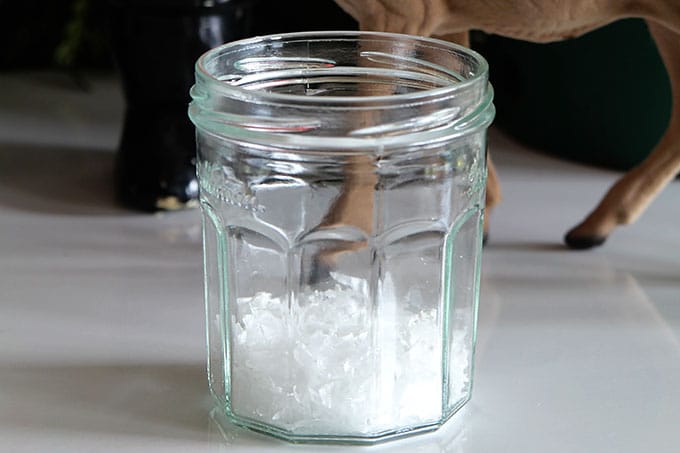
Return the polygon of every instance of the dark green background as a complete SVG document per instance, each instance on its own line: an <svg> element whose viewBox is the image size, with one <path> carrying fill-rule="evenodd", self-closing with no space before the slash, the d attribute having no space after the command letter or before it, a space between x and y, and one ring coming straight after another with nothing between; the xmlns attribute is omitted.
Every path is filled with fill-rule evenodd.
<svg viewBox="0 0 680 453"><path fill-rule="evenodd" d="M641 161L657 142L667 126L671 109L671 89L665 69L643 20L627 19L613 24L579 38L564 42L545 44L533 44L499 37L478 34L474 36L474 47L489 59L491 70L491 79L496 91L497 125L528 145L569 159L617 169L628 169Z"/></svg>

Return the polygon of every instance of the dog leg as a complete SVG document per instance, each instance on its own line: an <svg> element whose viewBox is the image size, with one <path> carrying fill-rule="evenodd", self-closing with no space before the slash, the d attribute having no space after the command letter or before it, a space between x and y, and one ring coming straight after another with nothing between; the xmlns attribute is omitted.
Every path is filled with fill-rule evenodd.
<svg viewBox="0 0 680 453"><path fill-rule="evenodd" d="M354 226L368 234L373 232L374 224L374 192L377 178L373 172L373 161L367 156L350 158L345 172L347 178L340 195L331 207L319 227L326 228L341 225ZM328 278L328 273L340 254L360 249L366 246L366 241L350 243L345 243L335 248L331 248L321 251L313 260L310 282L318 282ZM485 217L484 234L485 240L488 233L488 210L500 201L500 188L492 162L489 157L488 164L488 177L486 197L487 213ZM464 32L443 35L439 38L465 46L469 46L469 32ZM391 94L392 87L386 86L377 86L370 89L374 93L386 90L384 94ZM371 118L357 119L367 124L372 124Z"/></svg>
<svg viewBox="0 0 680 453"><path fill-rule="evenodd" d="M484 224L484 242L488 241L489 231L489 216L492 208L499 204L502 198L501 193L501 189L497 174L490 155L489 153L487 156L487 169L488 175L487 179ZM441 39L457 43L464 46L469 47L469 32L460 32L451 34L443 35Z"/></svg>
<svg viewBox="0 0 680 453"><path fill-rule="evenodd" d="M586 249L602 244L617 225L628 224L636 220L659 193L680 171L680 34L655 23L648 22L652 36L655 40L669 75L673 94L673 111L668 129L653 151L641 164L624 175L609 191L592 213L581 223L568 232L565 238L566 245L574 249Z"/></svg>
<svg viewBox="0 0 680 453"><path fill-rule="evenodd" d="M438 36L433 36L433 38L441 39L447 41L449 41L469 48L469 32L465 31L465 32L454 33Z"/></svg>

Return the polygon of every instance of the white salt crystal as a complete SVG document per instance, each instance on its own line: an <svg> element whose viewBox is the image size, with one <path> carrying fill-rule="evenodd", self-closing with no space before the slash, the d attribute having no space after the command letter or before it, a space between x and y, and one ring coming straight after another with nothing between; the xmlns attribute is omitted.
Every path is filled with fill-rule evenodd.
<svg viewBox="0 0 680 453"><path fill-rule="evenodd" d="M394 299L394 288L389 278L385 280L376 313L372 313L365 281L353 277L333 275L340 284L333 288L301 295L292 303L262 292L252 297L238 299L237 311L231 318L231 407L235 414L303 434L368 434L412 425L432 423L440 419L442 407L442 338L437 309L429 308L417 311L419 300L397 303ZM454 349L449 372L456 391L463 395L469 382L468 341Z"/></svg>

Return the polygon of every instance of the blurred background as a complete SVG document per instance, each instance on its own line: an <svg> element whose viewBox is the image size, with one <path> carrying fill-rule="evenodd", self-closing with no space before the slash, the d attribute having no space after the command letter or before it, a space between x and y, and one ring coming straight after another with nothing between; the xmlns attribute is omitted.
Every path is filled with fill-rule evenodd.
<svg viewBox="0 0 680 453"><path fill-rule="evenodd" d="M107 74L121 81L125 99L125 113L115 166L116 196L127 207L148 211L181 208L193 203L197 195L193 172L193 128L186 117L188 91L193 82L193 62L203 51L225 42L255 35L307 30L356 29L356 22L330 0L77 0L55 2L44 0L0 0L0 72L13 73L32 71L56 71L68 75L74 90L88 90L91 76ZM584 163L621 170L629 169L641 161L662 135L670 115L670 86L662 63L643 20L623 20L577 39L553 44L532 44L474 32L471 45L489 60L498 111L495 125L517 140L540 151Z"/></svg>

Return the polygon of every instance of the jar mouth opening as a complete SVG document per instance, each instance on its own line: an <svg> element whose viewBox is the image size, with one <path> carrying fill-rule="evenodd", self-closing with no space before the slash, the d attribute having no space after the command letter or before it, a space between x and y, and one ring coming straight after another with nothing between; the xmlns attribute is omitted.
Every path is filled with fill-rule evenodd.
<svg viewBox="0 0 680 453"><path fill-rule="evenodd" d="M380 105L404 105L429 99L450 96L480 84L486 84L488 77L488 62L475 51L453 43L433 38L381 32L347 31L320 31L291 33L257 37L231 42L207 51L196 62L197 85L203 85L210 90L228 96L254 100L265 103L307 105L323 104L325 108L345 108L358 109ZM282 56L262 57L247 56L233 61L232 65L236 70L221 74L224 70L223 64L228 55L265 46L274 48L283 44L297 43L303 44L312 42L321 45L334 42L351 41L372 45L391 44L393 51L395 42L401 50L411 50L418 47L437 52L454 53L465 59L470 68L463 74L452 69L426 60L373 49L360 52L362 57L374 64L383 64L387 67L379 70L364 67L365 83L377 85L391 86L390 77L398 81L399 86L412 88L403 92L391 92L383 94L380 89L367 90L360 95L335 95L331 92L323 93L308 89L302 94L286 92L286 85L309 84L310 79L325 75L343 76L342 64L333 60L310 57L293 58ZM415 69L419 80L409 79L408 69ZM407 67L407 72L389 68L391 66ZM356 75L352 83L363 83Z"/></svg>
<svg viewBox="0 0 680 453"><path fill-rule="evenodd" d="M346 31L292 33L258 37L232 42L208 51L198 59L196 66L196 83L191 90L192 102L189 108L189 116L198 129L244 145L278 147L302 153L326 152L365 153L367 149L387 149L440 143L484 130L494 118L493 91L488 82L488 64L482 56L472 50L446 41L409 35L374 32Z"/></svg>

